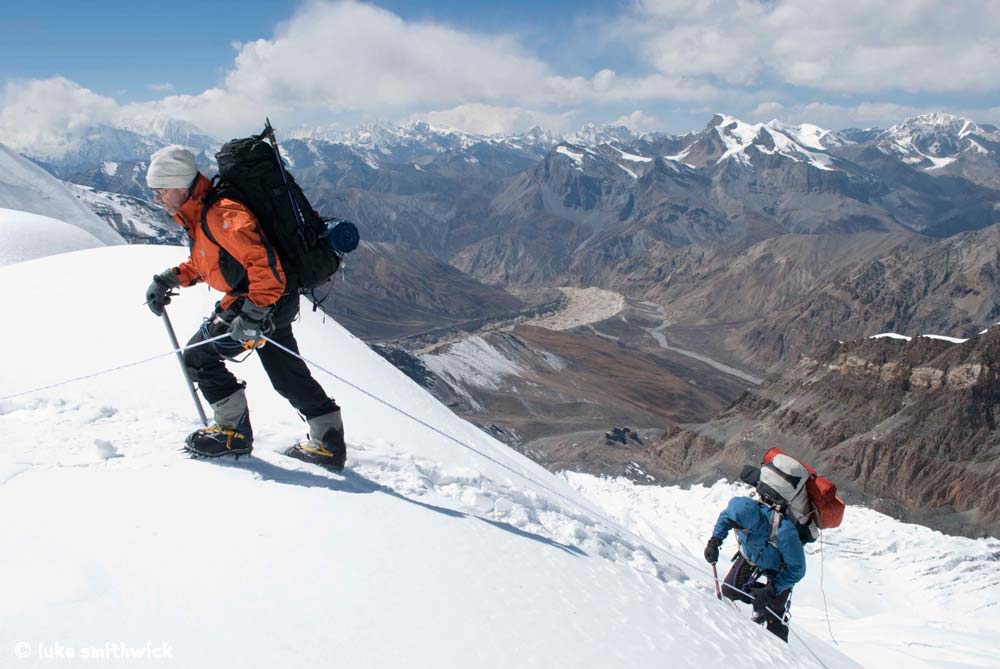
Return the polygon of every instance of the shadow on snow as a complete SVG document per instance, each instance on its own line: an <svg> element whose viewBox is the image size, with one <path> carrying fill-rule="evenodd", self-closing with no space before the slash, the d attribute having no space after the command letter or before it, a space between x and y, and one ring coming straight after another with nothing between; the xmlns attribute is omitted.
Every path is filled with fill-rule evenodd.
<svg viewBox="0 0 1000 669"><path fill-rule="evenodd" d="M397 499L452 518L461 519L467 518L477 520L520 537L547 545L573 555L586 557L586 553L577 547L559 542L543 536L523 530L505 522L498 521L416 500L365 477L349 469L340 474L319 475L307 471L286 469L265 460L253 457L242 461L235 461L219 458L214 463L250 470L262 480L275 482L281 484L323 488L339 492L358 494L383 493Z"/></svg>

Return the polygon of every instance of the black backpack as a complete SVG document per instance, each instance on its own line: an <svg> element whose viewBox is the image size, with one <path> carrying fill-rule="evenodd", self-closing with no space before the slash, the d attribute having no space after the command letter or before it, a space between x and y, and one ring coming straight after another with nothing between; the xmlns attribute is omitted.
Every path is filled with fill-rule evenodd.
<svg viewBox="0 0 1000 669"><path fill-rule="evenodd" d="M205 199L202 212L202 231L215 243L205 219L208 209L220 198L232 199L246 206L259 222L268 253L276 252L285 273L288 292L309 292L334 275L341 265L342 255L355 249L359 240L357 228L351 222L321 218L311 205L291 174L283 167L273 129L268 120L264 130L260 135L228 141L216 155L220 174L213 181L213 188Z"/></svg>

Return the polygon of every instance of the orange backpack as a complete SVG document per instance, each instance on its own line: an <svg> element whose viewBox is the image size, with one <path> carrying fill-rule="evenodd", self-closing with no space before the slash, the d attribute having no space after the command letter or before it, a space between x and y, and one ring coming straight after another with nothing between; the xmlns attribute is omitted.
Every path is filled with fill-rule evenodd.
<svg viewBox="0 0 1000 669"><path fill-rule="evenodd" d="M825 477L817 474L816 470L809 465L799 461L809 474L809 478L806 484L806 490L814 509L816 525L822 529L829 529L838 527L842 522L846 504L837 495L837 488L835 484ZM771 448L764 456L762 464L767 465L778 455L789 455L777 448Z"/></svg>

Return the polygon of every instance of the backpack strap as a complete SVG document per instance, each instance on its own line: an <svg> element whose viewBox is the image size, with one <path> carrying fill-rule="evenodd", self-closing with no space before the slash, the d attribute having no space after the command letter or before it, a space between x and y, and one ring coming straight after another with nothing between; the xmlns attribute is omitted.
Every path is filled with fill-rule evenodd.
<svg viewBox="0 0 1000 669"><path fill-rule="evenodd" d="M772 507L770 515L770 529L768 543L777 549L777 536L778 530L784 515L780 509Z"/></svg>
<svg viewBox="0 0 1000 669"><path fill-rule="evenodd" d="M209 210L222 196L219 176L217 175L212 178L209 190L204 197L202 202L201 219L201 228L203 232L210 241L217 246L220 246L212 234L207 223L207 214Z"/></svg>
<svg viewBox="0 0 1000 669"><path fill-rule="evenodd" d="M221 199L226 198L242 204L249 212L249 208L241 198L239 189L222 181L220 175L212 177L210 189L204 197L201 214L201 228L205 235L213 244L222 248L211 232L207 222L207 214L210 208ZM257 222L257 231L267 256L269 266L276 280L281 280L277 270L278 253L264 232L257 216L251 212ZM287 290L287 268L282 268L286 271L285 281Z"/></svg>

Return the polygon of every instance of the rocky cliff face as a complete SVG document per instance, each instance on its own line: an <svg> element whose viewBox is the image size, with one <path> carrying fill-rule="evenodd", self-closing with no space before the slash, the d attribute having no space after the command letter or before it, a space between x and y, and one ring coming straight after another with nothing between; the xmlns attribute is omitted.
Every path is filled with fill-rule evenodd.
<svg viewBox="0 0 1000 669"><path fill-rule="evenodd" d="M801 352L809 353L833 339L847 340L886 331L914 334L933 332L961 337L969 336L1000 317L1000 229L994 226L981 231L967 233L929 244L922 238L912 238L892 246L883 245L873 258L862 251L853 255L850 262L827 280L818 282L798 299L742 327L732 341L741 356L765 367L782 362L794 361Z"/></svg>
<svg viewBox="0 0 1000 669"><path fill-rule="evenodd" d="M675 431L654 447L660 470L679 480L708 480L719 474L734 476L742 464L756 461L773 445L805 459L837 482L849 503L864 503L947 531L1000 536L1000 332L990 331L960 344L924 337L910 341L888 338L862 340L846 344L833 344L816 357L805 357L779 377L747 392L711 422Z"/></svg>

